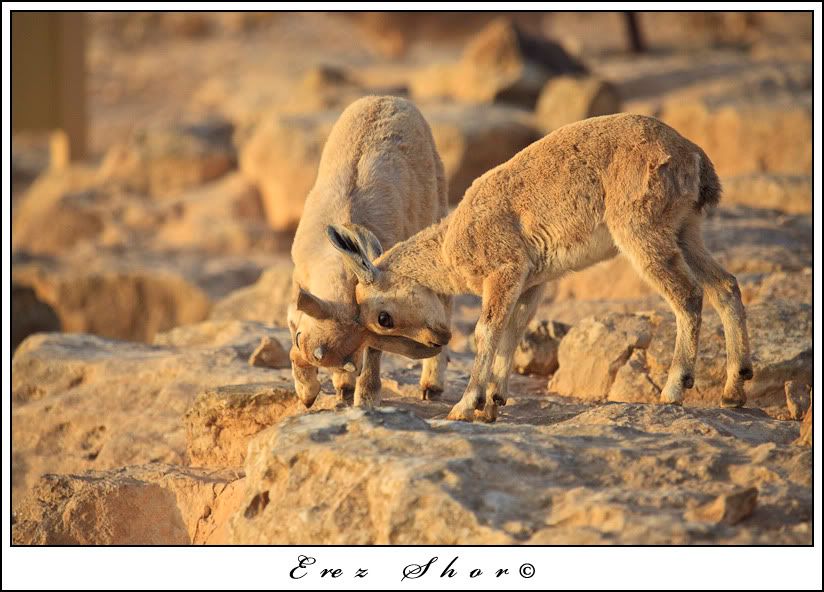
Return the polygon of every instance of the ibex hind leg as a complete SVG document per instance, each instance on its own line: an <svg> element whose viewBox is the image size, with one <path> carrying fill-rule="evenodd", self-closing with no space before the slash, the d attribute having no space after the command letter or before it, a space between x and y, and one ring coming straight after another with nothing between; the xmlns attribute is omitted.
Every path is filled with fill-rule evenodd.
<svg viewBox="0 0 824 592"><path fill-rule="evenodd" d="M722 407L742 407L746 402L744 382L753 377L753 372L749 344L745 310L736 278L721 267L706 249L701 233L701 215L697 213L687 219L679 235L679 242L684 258L703 287L710 302L720 317L725 334L727 365L726 381L721 401Z"/></svg>
<svg viewBox="0 0 824 592"><path fill-rule="evenodd" d="M661 403L682 404L685 390L694 387L694 373L700 329L703 299L703 289L685 260L674 234L660 221L634 222L628 225L611 229L616 244L637 270L666 300L675 314L677 327L676 342L667 380L661 394Z"/></svg>

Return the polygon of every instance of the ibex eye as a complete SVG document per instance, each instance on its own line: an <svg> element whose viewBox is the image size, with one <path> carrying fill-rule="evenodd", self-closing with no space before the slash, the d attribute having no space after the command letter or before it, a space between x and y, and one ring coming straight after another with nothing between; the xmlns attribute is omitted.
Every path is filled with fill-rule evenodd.
<svg viewBox="0 0 824 592"><path fill-rule="evenodd" d="M393 320L390 314L384 311L381 311L378 317L378 322L380 326L387 329L391 329L393 326Z"/></svg>

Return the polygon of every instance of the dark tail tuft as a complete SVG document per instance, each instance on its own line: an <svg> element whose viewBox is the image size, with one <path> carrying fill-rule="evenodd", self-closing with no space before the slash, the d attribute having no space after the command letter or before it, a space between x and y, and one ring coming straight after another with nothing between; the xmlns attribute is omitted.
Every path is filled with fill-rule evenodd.
<svg viewBox="0 0 824 592"><path fill-rule="evenodd" d="M699 210L715 207L719 203L721 196L721 184L713 165L705 153L701 151L699 196L695 207Z"/></svg>

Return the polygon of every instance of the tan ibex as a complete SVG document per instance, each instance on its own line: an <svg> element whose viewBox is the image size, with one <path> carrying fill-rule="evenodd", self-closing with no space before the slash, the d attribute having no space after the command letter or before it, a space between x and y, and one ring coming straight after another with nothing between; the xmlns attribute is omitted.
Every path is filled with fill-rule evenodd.
<svg viewBox="0 0 824 592"><path fill-rule="evenodd" d="M292 337L291 360L297 393L307 408L313 404L319 392L318 367L329 367L339 400L353 392L355 405L372 406L380 403L380 364L381 350L399 353L412 357L425 357L420 384L424 398L433 398L442 393L447 353L441 349L449 339L448 331L424 346L403 337L381 336L368 332L357 320L358 307L355 301L356 276L350 272L326 239L326 226L336 223L351 232L371 238L361 245L365 256L374 258L381 254L381 244L392 245L439 220L448 212L448 197L444 170L428 125L416 107L409 101L395 97L366 97L351 103L334 125L322 153L316 182L309 194L292 246L293 272L293 295L288 311L288 322ZM443 299L444 310L450 310L450 299ZM363 368L356 381L353 376Z"/></svg>
<svg viewBox="0 0 824 592"><path fill-rule="evenodd" d="M447 218L395 246L372 262L365 246L375 239L361 229L329 228L330 239L359 280L356 292L360 322L377 335L403 336L425 343L448 329L449 317L443 298L464 292L482 295L481 315L475 330L477 352L469 383L460 401L450 410L449 419L472 421L475 410L483 409L482 420L495 421L498 404L505 404L512 355L541 298L545 283L569 271L579 270L622 252L640 273L668 301L677 318L677 333L673 359L661 397L662 402L681 404L685 390L693 386L704 291L718 311L725 329L727 356L727 378L721 405L738 407L745 403L744 381L753 377L744 310L736 279L715 261L702 243L702 210L719 202L721 188L712 164L703 150L657 119L638 115L620 114L588 119L562 127L524 149L512 159L476 179L455 211Z"/></svg>

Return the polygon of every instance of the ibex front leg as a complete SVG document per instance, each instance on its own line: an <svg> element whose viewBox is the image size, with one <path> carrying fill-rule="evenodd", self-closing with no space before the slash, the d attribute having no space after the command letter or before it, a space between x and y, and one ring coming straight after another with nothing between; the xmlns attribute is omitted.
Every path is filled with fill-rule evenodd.
<svg viewBox="0 0 824 592"><path fill-rule="evenodd" d="M509 377L511 373L514 354L529 322L533 317L543 295L545 284L540 284L525 291L518 299L497 349L492 369L492 376L486 390L486 401L481 420L488 422L494 422L497 418L498 405L506 405L508 393L508 387Z"/></svg>
<svg viewBox="0 0 824 592"><path fill-rule="evenodd" d="M380 406L381 398L381 392L380 363L382 352L378 350L369 347L366 349L363 369L357 379L354 394L354 405L357 407L363 407L369 409Z"/></svg>
<svg viewBox="0 0 824 592"><path fill-rule="evenodd" d="M473 421L475 409L484 409L486 387L490 379L496 352L515 305L522 292L524 275L518 268L501 268L485 278L483 283L481 315L475 329L477 350L469 383L460 401L453 407L448 416L452 420Z"/></svg>

